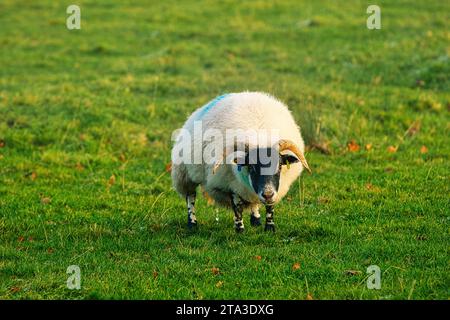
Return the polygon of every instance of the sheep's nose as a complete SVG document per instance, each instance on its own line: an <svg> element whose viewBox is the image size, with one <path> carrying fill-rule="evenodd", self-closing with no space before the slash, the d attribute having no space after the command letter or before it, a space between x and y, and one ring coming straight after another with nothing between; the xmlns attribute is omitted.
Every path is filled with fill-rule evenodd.
<svg viewBox="0 0 450 320"><path fill-rule="evenodd" d="M262 195L264 198L264 199L268 200L272 198L274 196L274 192L270 190L268 191L264 191Z"/></svg>

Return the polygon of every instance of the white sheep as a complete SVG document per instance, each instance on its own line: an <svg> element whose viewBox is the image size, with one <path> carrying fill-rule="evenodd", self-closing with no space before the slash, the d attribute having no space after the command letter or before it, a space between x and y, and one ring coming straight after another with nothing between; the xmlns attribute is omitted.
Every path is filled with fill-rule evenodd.
<svg viewBox="0 0 450 320"><path fill-rule="evenodd" d="M262 203L266 208L266 217L265 230L275 231L273 216L273 208L285 195L294 181L301 173L304 167L310 171L304 155L304 143L300 131L287 107L281 102L267 94L255 92L245 92L227 94L217 98L195 111L188 119L181 130L176 136L176 141L172 150L172 175L173 185L177 192L186 199L188 214L188 227L197 226L195 211L196 188L200 185L214 202L232 208L235 215L234 219L236 231L240 232L244 230L242 214L244 209L251 209L250 225L257 226L261 225L259 210ZM231 139L227 139L230 132L241 132ZM270 133L266 136L259 134L262 132ZM250 133L257 132L256 138Z"/></svg>

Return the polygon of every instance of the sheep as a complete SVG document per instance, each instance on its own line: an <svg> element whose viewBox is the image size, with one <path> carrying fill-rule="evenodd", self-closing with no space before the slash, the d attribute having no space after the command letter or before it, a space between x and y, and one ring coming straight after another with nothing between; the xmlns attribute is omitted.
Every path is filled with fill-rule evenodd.
<svg viewBox="0 0 450 320"><path fill-rule="evenodd" d="M266 210L265 231L275 231L274 216L274 207L287 193L291 185L299 176L304 168L311 172L304 155L304 143L300 130L287 107L280 101L266 93L254 92L242 92L222 95L196 110L187 120L182 128L172 137L175 142L172 151L172 168L171 175L174 189L186 200L188 216L188 228L197 227L195 211L196 189L200 185L207 196L219 205L232 208L234 212L234 223L236 232L244 232L243 214L244 210L250 210L250 222L252 226L261 226L260 206L264 205Z"/></svg>

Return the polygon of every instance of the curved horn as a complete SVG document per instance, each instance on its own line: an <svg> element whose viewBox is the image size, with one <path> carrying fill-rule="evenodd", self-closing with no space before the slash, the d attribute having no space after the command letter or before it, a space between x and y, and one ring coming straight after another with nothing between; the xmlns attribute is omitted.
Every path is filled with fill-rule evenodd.
<svg viewBox="0 0 450 320"><path fill-rule="evenodd" d="M292 141L283 139L279 141L279 147L280 151L287 150L289 150L293 152L299 159L302 164L309 173L311 173L311 171L304 155L298 147L292 142Z"/></svg>

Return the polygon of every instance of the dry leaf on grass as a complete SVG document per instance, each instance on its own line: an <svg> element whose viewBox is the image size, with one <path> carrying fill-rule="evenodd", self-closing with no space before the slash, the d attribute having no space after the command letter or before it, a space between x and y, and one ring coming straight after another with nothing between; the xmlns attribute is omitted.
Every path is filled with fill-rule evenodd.
<svg viewBox="0 0 450 320"><path fill-rule="evenodd" d="M41 203L45 205L51 203L51 198L49 197L44 197L42 198L41 199Z"/></svg>
<svg viewBox="0 0 450 320"><path fill-rule="evenodd" d="M315 149L319 151L324 154L329 155L331 154L331 151L329 147L330 142L322 142L318 143L312 143L310 147L310 149Z"/></svg>
<svg viewBox="0 0 450 320"><path fill-rule="evenodd" d="M215 286L218 288L222 287L224 283L223 281L218 281Z"/></svg>
<svg viewBox="0 0 450 320"><path fill-rule="evenodd" d="M418 133L421 127L421 122L417 120L413 122L407 130L405 134L405 136L407 136L411 137Z"/></svg>
<svg viewBox="0 0 450 320"><path fill-rule="evenodd" d="M108 185L111 186L115 184L116 180L116 179L115 175L113 175L109 178L108 183Z"/></svg>
<svg viewBox="0 0 450 320"><path fill-rule="evenodd" d="M424 145L420 148L420 153L424 154L428 152L428 148Z"/></svg>
<svg viewBox="0 0 450 320"><path fill-rule="evenodd" d="M300 269L300 263L297 262L293 264L292 269L294 271Z"/></svg>
<svg viewBox="0 0 450 320"><path fill-rule="evenodd" d="M219 268L213 267L211 270L214 275L218 275L220 272Z"/></svg>
<svg viewBox="0 0 450 320"><path fill-rule="evenodd" d="M389 146L387 149L387 150L389 153L393 153L397 152L398 147L396 146Z"/></svg>
<svg viewBox="0 0 450 320"><path fill-rule="evenodd" d="M369 151L372 149L372 144L370 143L368 144L366 144L365 147L366 150Z"/></svg>
<svg viewBox="0 0 450 320"><path fill-rule="evenodd" d="M362 273L361 271L355 270L347 270L346 269L345 274L352 276L358 275Z"/></svg>
<svg viewBox="0 0 450 320"><path fill-rule="evenodd" d="M351 140L347 145L347 147L348 151L353 152L359 151L360 147L354 140Z"/></svg>
<svg viewBox="0 0 450 320"><path fill-rule="evenodd" d="M255 256L255 259L259 261L261 261L262 257L260 255L256 255L258 256Z"/></svg>
<svg viewBox="0 0 450 320"><path fill-rule="evenodd" d="M22 289L20 287L14 286L10 288L10 290L12 293L16 293L20 291Z"/></svg>
<svg viewBox="0 0 450 320"><path fill-rule="evenodd" d="M311 294L308 294L306 298L306 300L314 300Z"/></svg>
<svg viewBox="0 0 450 320"><path fill-rule="evenodd" d="M171 172L172 170L172 162L170 162L166 164L165 169L166 172Z"/></svg>

